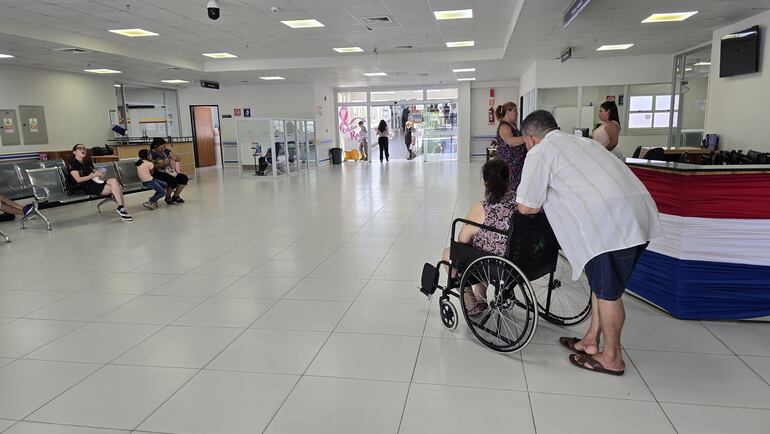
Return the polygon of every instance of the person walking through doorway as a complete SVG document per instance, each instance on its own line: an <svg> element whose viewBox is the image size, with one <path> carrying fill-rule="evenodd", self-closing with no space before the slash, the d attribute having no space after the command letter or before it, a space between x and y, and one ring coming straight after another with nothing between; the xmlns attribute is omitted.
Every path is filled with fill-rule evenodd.
<svg viewBox="0 0 770 434"><path fill-rule="evenodd" d="M361 159L364 161L368 161L368 132L362 120L357 123L360 129L358 137L359 147L359 151L361 155Z"/></svg>

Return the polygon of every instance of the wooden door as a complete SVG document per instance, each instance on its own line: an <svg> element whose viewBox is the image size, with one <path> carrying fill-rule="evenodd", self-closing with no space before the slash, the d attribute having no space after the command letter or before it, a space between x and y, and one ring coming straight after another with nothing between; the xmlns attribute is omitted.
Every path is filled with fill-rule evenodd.
<svg viewBox="0 0 770 434"><path fill-rule="evenodd" d="M197 167L216 166L216 151L214 133L212 122L212 112L210 107L194 107L194 115L195 133L194 142L196 146L197 158Z"/></svg>

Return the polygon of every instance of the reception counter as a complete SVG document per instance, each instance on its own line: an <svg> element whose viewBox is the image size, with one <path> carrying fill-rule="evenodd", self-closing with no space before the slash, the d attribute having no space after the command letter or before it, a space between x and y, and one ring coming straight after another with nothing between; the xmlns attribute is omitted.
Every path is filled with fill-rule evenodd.
<svg viewBox="0 0 770 434"><path fill-rule="evenodd" d="M166 147L171 150L180 157L182 161L179 170L183 173L192 178L195 174L195 157L193 143L190 139L190 141L180 141L166 144ZM144 149L149 149L149 143L142 143L131 142L127 143L115 143L114 146L115 155L120 159L131 158L137 158L139 150Z"/></svg>
<svg viewBox="0 0 770 434"><path fill-rule="evenodd" d="M652 242L640 261L628 285L630 291L681 319L744 319L770 316L770 165L705 166L627 159L626 163L645 185L655 201L659 210L666 237Z"/></svg>

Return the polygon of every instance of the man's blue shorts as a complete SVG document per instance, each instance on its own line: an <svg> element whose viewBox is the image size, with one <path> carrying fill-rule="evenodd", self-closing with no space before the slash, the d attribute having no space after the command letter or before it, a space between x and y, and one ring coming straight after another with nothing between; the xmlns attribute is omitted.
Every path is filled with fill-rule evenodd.
<svg viewBox="0 0 770 434"><path fill-rule="evenodd" d="M617 300L621 297L626 287L626 285L639 259L649 243L639 245L624 249L613 251L603 253L591 259L585 266L585 272L591 289L599 299L612 301Z"/></svg>

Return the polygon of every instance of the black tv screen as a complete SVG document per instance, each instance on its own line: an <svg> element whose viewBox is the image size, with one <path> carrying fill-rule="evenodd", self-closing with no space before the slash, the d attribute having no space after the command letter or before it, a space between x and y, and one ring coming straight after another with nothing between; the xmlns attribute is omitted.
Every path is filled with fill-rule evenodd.
<svg viewBox="0 0 770 434"><path fill-rule="evenodd" d="M760 29L758 25L751 28L724 36L721 41L720 66L720 77L728 77L759 72L760 48Z"/></svg>

